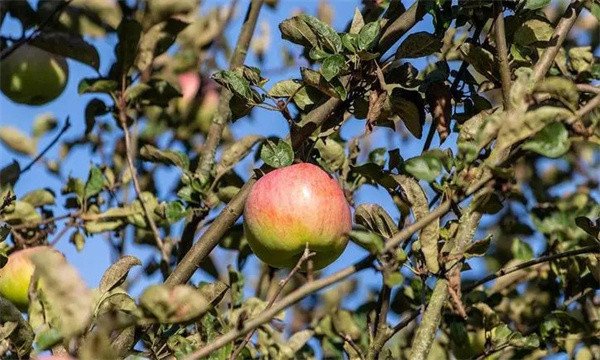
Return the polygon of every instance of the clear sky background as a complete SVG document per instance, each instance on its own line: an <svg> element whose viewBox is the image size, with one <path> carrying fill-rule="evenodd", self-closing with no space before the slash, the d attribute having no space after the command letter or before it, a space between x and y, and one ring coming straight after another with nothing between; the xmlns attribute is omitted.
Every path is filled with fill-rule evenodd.
<svg viewBox="0 0 600 360"><path fill-rule="evenodd" d="M94 95L77 95L77 85L82 78L96 76L95 69L69 59L69 80L66 90L58 99L46 105L35 107L19 105L0 94L0 125L13 125L29 133L34 118L43 113L52 113L60 121L57 130L43 137L38 145L38 149L43 149L53 138L69 115L72 125L61 140L77 138L85 129L84 110L87 103ZM264 77L271 78L266 88L283 79L300 78L299 67L286 71L279 71L282 65L281 51L284 46L290 48L296 56L300 54L300 48L281 39L277 25L298 9L315 16L319 0L292 1L281 0L275 10L265 6L261 12L258 29L263 21L270 26L271 44L265 57L266 61L262 66L252 52L248 56L245 64L261 67ZM79 271L90 287L97 287L103 273L112 262L110 248L103 234L89 237L82 252L78 254L66 234L59 242L57 247ZM285 137L290 129L281 114L257 108L252 113L252 117L239 120L231 128L236 140L248 134ZM402 141L398 133L386 128L376 128L369 138L370 149L384 146L389 149L400 148L401 155L406 159L420 154L425 139ZM62 187L63 182L40 165L35 166L18 181L14 190L19 197L31 190L42 187L58 190ZM82 147L71 152L61 168L63 177L72 176L85 180L91 163L100 164L99 156ZM386 192L371 186L364 186L356 194L355 203L377 203L383 206L396 221L400 214ZM351 19L356 6L361 6L360 1L350 0L329 0L334 12L333 27L341 32ZM117 41L115 34L101 39L90 39L100 54L100 72L105 75L114 60L113 49ZM346 305L351 308L361 303L366 289L379 289L380 279L374 271L367 270L356 276L362 281L356 299L346 299ZM165 197L167 192L179 178L180 173L173 168L161 167L156 177L160 200L174 200ZM351 243L342 256L323 271L326 275L349 265L367 253ZM225 33L231 45L235 44L249 0L242 0L239 4L231 25ZM158 258L158 253L149 247L128 243L126 253L139 257L144 263L153 255ZM341 134L345 140L364 131L364 121L352 119L343 126ZM15 154L0 145L0 167L7 166L14 158L23 166L29 162L29 158ZM244 269L249 290L253 291L258 259L251 256ZM224 272L228 263L235 263L234 253L218 249L216 265ZM487 272L484 262L476 259L470 261L473 270L464 273L464 277L479 277ZM21 31L18 21L8 16L1 30L3 34L19 35ZM161 282L159 273L152 277L139 282L132 289L133 295L139 294L148 284ZM240 175L247 176L254 164L251 155L238 166ZM432 31L432 19L429 14L412 31ZM538 254L543 251L544 241L534 237L528 240ZM227 5L231 1L205 1L201 11L205 12L216 5ZM65 213L63 196L57 191L56 215ZM421 70L436 58L413 60L413 65ZM194 283L200 280L212 281L210 277L198 270L193 279ZM47 153L47 159L57 159L59 147L56 146ZM452 135L441 148L446 148L455 143L456 135ZM581 46L586 44L586 35L577 39ZM575 184L571 184L556 191L571 190ZM219 65L225 69L228 63L222 58ZM439 146L437 134L431 148ZM520 213L528 219L524 207ZM406 8L414 1L404 1ZM490 222L490 217L483 219L483 224ZM133 276L139 272L138 268L131 271ZM62 222L58 228L57 234L62 229ZM451 66L458 67L456 62ZM182 223L177 225L182 229Z"/></svg>

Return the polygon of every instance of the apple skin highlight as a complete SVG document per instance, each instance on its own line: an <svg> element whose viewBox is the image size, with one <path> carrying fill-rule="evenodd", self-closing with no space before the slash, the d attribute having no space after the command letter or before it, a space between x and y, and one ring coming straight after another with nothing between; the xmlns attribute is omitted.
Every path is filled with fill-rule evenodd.
<svg viewBox="0 0 600 360"><path fill-rule="evenodd" d="M302 255L307 243L311 251L317 253L312 259L315 271L324 268L340 256L347 244L352 225L350 208L337 181L319 167L308 163L301 163L272 171L259 179L250 192L244 211L244 229L249 245L257 257L271 266L279 268L291 268L295 266Z"/></svg>

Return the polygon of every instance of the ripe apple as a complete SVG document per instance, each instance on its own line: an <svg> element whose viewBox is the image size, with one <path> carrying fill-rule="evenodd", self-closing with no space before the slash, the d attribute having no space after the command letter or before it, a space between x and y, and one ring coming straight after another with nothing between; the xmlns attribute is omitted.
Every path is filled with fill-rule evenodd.
<svg viewBox="0 0 600 360"><path fill-rule="evenodd" d="M31 45L25 44L18 48L0 64L0 89L8 98L17 103L31 105L43 105L57 98L65 89L69 74L67 62L63 57L53 54Z"/></svg>
<svg viewBox="0 0 600 360"><path fill-rule="evenodd" d="M291 268L295 266L302 255L307 243L310 250L317 254L311 258L315 270L322 269L338 258L347 245L349 233L352 225L350 208L337 181L319 167L308 163L302 163L275 170L260 178L250 191L244 210L244 228L248 243L257 257L269 265L279 268Z"/></svg>
<svg viewBox="0 0 600 360"><path fill-rule="evenodd" d="M30 258L31 255L41 250L51 249L46 246L38 246L17 251L9 255L8 261L4 267L0 268L0 295L10 301L22 311L26 311L29 304L29 289L32 277L34 273L35 267Z"/></svg>

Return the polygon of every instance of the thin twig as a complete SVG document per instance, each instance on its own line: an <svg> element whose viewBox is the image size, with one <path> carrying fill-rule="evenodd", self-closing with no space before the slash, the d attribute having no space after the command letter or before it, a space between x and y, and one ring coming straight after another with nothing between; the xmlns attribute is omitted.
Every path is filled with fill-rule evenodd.
<svg viewBox="0 0 600 360"><path fill-rule="evenodd" d="M0 52L0 60L4 60L20 47L23 45L32 41L34 37L38 35L51 21L54 17L62 12L73 0L67 0L57 5L53 12L28 36L20 40L14 44Z"/></svg>
<svg viewBox="0 0 600 360"><path fill-rule="evenodd" d="M310 251L307 243L303 254L300 258L295 266L285 278L280 281L278 287L276 291L270 299L265 309L266 310L270 309L273 305L284 288L298 271L300 271L303 263L312 257L317 254ZM256 329L254 329L248 333L244 339L230 356L230 360L235 360L250 340L252 337Z"/></svg>
<svg viewBox="0 0 600 360"><path fill-rule="evenodd" d="M0 206L0 215L4 209L12 204L16 199L16 195L12 194L12 196L9 192L9 194L6 194Z"/></svg>
<svg viewBox="0 0 600 360"><path fill-rule="evenodd" d="M495 279L509 274L538 264L568 257L591 253L600 253L600 246L596 245L589 246L574 250L564 252L556 254L544 256L507 268L502 269L481 279L476 282L465 287L464 290L469 291L485 283Z"/></svg>
<svg viewBox="0 0 600 360"><path fill-rule="evenodd" d="M388 329L387 318L390 302L391 288L385 283L388 275L385 269L383 271L382 287L379 296L375 323L373 340L367 352L367 360L374 360L378 358L387 338Z"/></svg>
<svg viewBox="0 0 600 360"><path fill-rule="evenodd" d="M502 90L504 109L509 110L513 107L510 100L511 72L508 60L508 51L506 41L503 8L502 0L494 2L494 11L496 15L494 31L498 61L502 86Z"/></svg>
<svg viewBox="0 0 600 360"><path fill-rule="evenodd" d="M21 175L27 171L38 161L55 145L63 134L69 129L71 125L69 116L67 117L65 122L63 126L60 131L51 142L26 166L20 171Z"/></svg>
<svg viewBox="0 0 600 360"><path fill-rule="evenodd" d="M119 106L119 116L125 139L125 151L129 170L136 194L140 202L146 218L154 237L157 246L161 252L163 262L167 265L169 260L168 255L165 250L164 244L161 238L157 227L152 217L152 215L146 203L141 197L142 191L137 177L137 173L133 163L131 152L132 152L131 140L127 122L125 95L124 90L121 94L121 100Z"/></svg>

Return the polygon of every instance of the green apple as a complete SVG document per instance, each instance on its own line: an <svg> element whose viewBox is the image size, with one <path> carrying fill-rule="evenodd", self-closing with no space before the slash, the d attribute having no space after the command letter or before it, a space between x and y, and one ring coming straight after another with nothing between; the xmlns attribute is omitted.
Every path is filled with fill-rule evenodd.
<svg viewBox="0 0 600 360"><path fill-rule="evenodd" d="M0 64L0 89L8 98L17 103L29 105L43 105L55 99L62 93L66 86L69 74L67 62L64 58L28 44L24 44L18 48L4 60Z"/></svg>
<svg viewBox="0 0 600 360"><path fill-rule="evenodd" d="M29 289L32 277L34 273L35 267L30 258L31 255L42 250L51 249L46 246L38 246L17 251L9 255L6 265L0 269L0 295L10 301L22 311L27 311L29 303Z"/></svg>
<svg viewBox="0 0 600 360"><path fill-rule="evenodd" d="M337 181L319 167L308 163L302 163L274 170L259 179L250 192L244 210L244 228L248 243L255 255L265 263L278 268L291 268L295 266L302 255L307 243L310 250L316 254L312 259L315 270L323 268L338 258L346 247L352 224L350 207Z"/></svg>

